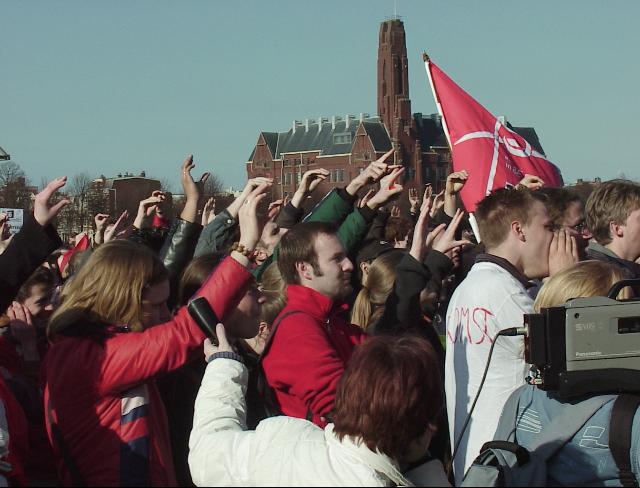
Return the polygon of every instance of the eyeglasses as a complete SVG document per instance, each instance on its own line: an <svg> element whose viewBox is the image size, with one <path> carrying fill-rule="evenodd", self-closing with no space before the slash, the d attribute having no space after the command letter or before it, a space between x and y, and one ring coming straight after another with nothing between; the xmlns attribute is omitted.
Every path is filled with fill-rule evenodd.
<svg viewBox="0 0 640 488"><path fill-rule="evenodd" d="M581 235L583 235L589 232L589 230L585 222L581 222L573 226L564 226L568 229L572 230Z"/></svg>

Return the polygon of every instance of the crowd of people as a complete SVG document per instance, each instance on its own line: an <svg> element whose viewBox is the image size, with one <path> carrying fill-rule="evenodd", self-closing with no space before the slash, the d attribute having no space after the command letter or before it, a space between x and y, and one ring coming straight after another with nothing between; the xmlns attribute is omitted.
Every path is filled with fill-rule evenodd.
<svg viewBox="0 0 640 488"><path fill-rule="evenodd" d="M216 215L213 201L202 202L203 178L194 180L191 155L180 168L186 203L179 217L170 223L161 215L166 194L159 190L141 202L133 226L125 226L128 216L96 215L93 238L79 235L73 248L63 245L53 221L68 201L53 203L66 178L53 180L38 194L21 230L9 239L3 229L0 282L0 480L8 486L210 486L214 485L431 486L459 485L486 442L494 439L504 405L515 395L529 399L524 413L534 411L538 429L520 428L532 415L517 416L518 443L531 446L560 409L574 405L526 383L525 339L521 336L495 338L501 330L522 326L524 316L575 298L606 295L613 283L640 276L640 184L625 179L599 183L586 202L569 188L550 188L538 177L525 175L517 187L493 190L474 209L475 233L458 195L474 176L472 170L450 173L440 194L430 188L404 188L404 167L393 164L393 149L376 160L344 187L332 190L311 209L305 206L330 173L322 168L306 171L290 199L268 201L274 181L267 178L250 179L239 197ZM580 438L567 444L550 463L549 480L557 484L611 484L621 477L607 443L610 401L591 420L601 428L600 449L582 453ZM187 309L190 301L203 297L216 316L215 337L207 337ZM634 422L633 475L640 471L636 445L640 432ZM620 297L633 298L633 290L627 287Z"/></svg>

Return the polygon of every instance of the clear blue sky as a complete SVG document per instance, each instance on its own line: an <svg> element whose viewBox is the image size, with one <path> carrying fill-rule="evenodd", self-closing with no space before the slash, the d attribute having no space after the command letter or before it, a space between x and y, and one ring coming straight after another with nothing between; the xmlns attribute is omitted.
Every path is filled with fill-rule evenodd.
<svg viewBox="0 0 640 488"><path fill-rule="evenodd" d="M261 130L285 131L294 119L376 111L376 61L379 23L394 13L394 0L167 1L163 0L109 1L0 1L0 144L38 185L43 178L86 171L93 175L146 170L148 174L177 181L178 165L187 153L194 153L199 169L215 171L227 185L240 186L246 177L245 164ZM433 113L435 107L420 56L424 49L451 77L496 115L505 114L514 125L534 125L549 158L562 168L565 179L625 176L640 179L640 166L636 147L640 112L638 47L640 43L640 1L553 0L532 2L396 0L407 34L413 112Z"/></svg>

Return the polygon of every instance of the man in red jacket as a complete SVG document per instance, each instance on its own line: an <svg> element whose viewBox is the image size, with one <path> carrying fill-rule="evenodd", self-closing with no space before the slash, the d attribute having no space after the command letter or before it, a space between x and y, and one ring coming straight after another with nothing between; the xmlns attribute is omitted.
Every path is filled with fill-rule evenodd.
<svg viewBox="0 0 640 488"><path fill-rule="evenodd" d="M348 309L344 301L351 292L351 274L354 268L332 225L318 222L310 222L297 225L282 238L278 266L287 286L287 304L274 323L278 324L268 349L263 358L263 367L268 384L275 390L278 404L284 415L309 419L321 427L327 423L325 417L333 407L337 384L353 351L354 347L366 338L366 334L358 327L349 323L344 317Z"/></svg>

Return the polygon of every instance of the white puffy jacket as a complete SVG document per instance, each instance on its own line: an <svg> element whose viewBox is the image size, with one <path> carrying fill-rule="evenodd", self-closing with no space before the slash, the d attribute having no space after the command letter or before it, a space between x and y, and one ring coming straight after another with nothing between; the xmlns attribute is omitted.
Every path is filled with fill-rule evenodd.
<svg viewBox="0 0 640 488"><path fill-rule="evenodd" d="M276 417L262 421L255 431L245 431L246 403L244 398L249 371L241 363L231 359L215 359L207 367L195 405L194 422L190 440L189 464L193 481L198 486L386 486L390 485L411 486L412 482L401 474L395 462L384 454L372 452L363 444L358 444L347 438L340 442L333 432L333 425L328 425L324 430L305 420L286 417ZM410 478L422 486L443 486L446 481L440 462L435 461L418 468L420 479Z"/></svg>

